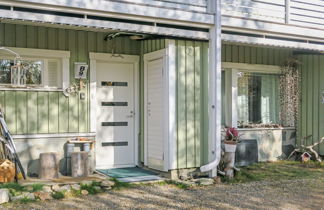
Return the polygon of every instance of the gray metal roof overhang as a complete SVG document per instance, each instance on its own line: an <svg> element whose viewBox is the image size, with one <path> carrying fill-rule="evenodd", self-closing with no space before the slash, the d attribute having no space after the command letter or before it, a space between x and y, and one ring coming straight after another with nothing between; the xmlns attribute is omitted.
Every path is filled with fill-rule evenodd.
<svg viewBox="0 0 324 210"><path fill-rule="evenodd" d="M314 51L322 53L324 53L324 41L323 44L317 43L311 43L307 42L307 41L303 42L288 40L277 38L267 38L253 37L241 35L227 34L222 34L222 41L226 43L242 44L244 45L261 46L272 47L287 48L299 50Z"/></svg>
<svg viewBox="0 0 324 210"><path fill-rule="evenodd" d="M174 25L165 24L163 25L154 24L154 19L151 25L145 24L137 24L130 21L132 23L125 22L121 22L109 20L91 19L85 15L84 18L75 17L71 17L61 16L49 14L41 14L37 13L16 11L4 10L0 10L0 18L1 22L7 22L23 24L30 25L45 25L50 27L71 28L79 28L79 30L100 31L119 31L152 34L164 36L178 37L191 39L204 40L209 40L209 34L208 29L204 28L199 29L195 30L191 30L190 27L186 28L182 26L177 25L176 20Z"/></svg>

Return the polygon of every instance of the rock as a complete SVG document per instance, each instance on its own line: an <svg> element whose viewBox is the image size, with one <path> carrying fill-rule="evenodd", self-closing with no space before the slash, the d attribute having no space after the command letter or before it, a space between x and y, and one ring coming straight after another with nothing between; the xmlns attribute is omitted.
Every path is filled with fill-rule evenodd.
<svg viewBox="0 0 324 210"><path fill-rule="evenodd" d="M110 186L110 188L115 185L115 182L109 180L105 180L106 181L102 181L100 184L101 187L105 188L109 188Z"/></svg>
<svg viewBox="0 0 324 210"><path fill-rule="evenodd" d="M34 192L35 197L38 198L43 201L45 200L49 200L53 199L50 193L48 192Z"/></svg>
<svg viewBox="0 0 324 210"><path fill-rule="evenodd" d="M35 200L35 196L34 193L25 192L20 195L14 196L10 196L10 200L12 201L16 201L24 199Z"/></svg>
<svg viewBox="0 0 324 210"><path fill-rule="evenodd" d="M86 180L84 180L80 182L80 185L92 185L92 181Z"/></svg>
<svg viewBox="0 0 324 210"><path fill-rule="evenodd" d="M79 184L74 184L70 186L72 187L71 188L74 190L80 190L81 188Z"/></svg>
<svg viewBox="0 0 324 210"><path fill-rule="evenodd" d="M217 184L221 184L222 182L220 177L218 176L214 178L215 183Z"/></svg>
<svg viewBox="0 0 324 210"><path fill-rule="evenodd" d="M29 186L31 185L27 186L26 185L25 189L30 192L33 191L33 186Z"/></svg>
<svg viewBox="0 0 324 210"><path fill-rule="evenodd" d="M103 192L104 191L107 191L113 188L111 187L102 187Z"/></svg>
<svg viewBox="0 0 324 210"><path fill-rule="evenodd" d="M201 178L197 180L196 183L199 183L197 184L201 185L205 186L214 184L214 180L210 178Z"/></svg>
<svg viewBox="0 0 324 210"><path fill-rule="evenodd" d="M81 190L81 194L84 195L88 195L90 193L86 190Z"/></svg>
<svg viewBox="0 0 324 210"><path fill-rule="evenodd" d="M52 188L53 191L59 191L60 190L60 186L58 185L53 185Z"/></svg>
<svg viewBox="0 0 324 210"><path fill-rule="evenodd" d="M62 186L61 186L59 190L60 192L65 191L70 191L71 190L71 186L69 185L64 185Z"/></svg>
<svg viewBox="0 0 324 210"><path fill-rule="evenodd" d="M10 197L9 196L9 189L0 189L0 204L4 203L9 202Z"/></svg>
<svg viewBox="0 0 324 210"><path fill-rule="evenodd" d="M45 192L51 193L52 191L52 190L51 186L43 186L43 187L42 191Z"/></svg>

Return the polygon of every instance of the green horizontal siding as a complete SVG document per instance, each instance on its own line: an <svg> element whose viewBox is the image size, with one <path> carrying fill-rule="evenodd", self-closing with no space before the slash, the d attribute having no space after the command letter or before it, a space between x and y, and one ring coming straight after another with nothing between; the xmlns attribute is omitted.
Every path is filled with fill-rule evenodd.
<svg viewBox="0 0 324 210"><path fill-rule="evenodd" d="M89 85L86 81L86 86L82 91L86 96L85 100L80 100L77 95L72 95L67 98L60 92L28 91L0 91L0 102L10 129L13 134L23 134L79 132L89 132L90 110ZM29 48L71 51L70 62L70 73L71 83L75 82L74 77L74 62L84 62L89 63L89 52L111 53L113 47L115 53L138 55L140 54L140 43L124 37L117 38L111 41L105 42L104 38L107 33L63 29L13 24L0 23L0 45L8 47ZM88 71L88 79L90 74Z"/></svg>
<svg viewBox="0 0 324 210"><path fill-rule="evenodd" d="M301 70L301 101L297 134L298 132L297 145L303 144L310 145L318 141L322 137L324 137L324 104L322 104L323 99L324 83L324 55L304 55L298 57L302 64L300 68ZM322 155L324 155L324 145L322 144L315 148ZM313 136L305 142L301 142L301 138L311 135Z"/></svg>

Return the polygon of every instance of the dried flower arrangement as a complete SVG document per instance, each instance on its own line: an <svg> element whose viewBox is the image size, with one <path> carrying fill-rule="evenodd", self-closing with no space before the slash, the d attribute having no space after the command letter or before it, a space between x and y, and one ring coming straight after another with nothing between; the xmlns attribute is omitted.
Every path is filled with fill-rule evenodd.
<svg viewBox="0 0 324 210"><path fill-rule="evenodd" d="M238 135L238 130L236 128L232 127L227 127L229 128L226 128L224 132L225 132L225 141L228 142L238 143L240 138L239 133Z"/></svg>

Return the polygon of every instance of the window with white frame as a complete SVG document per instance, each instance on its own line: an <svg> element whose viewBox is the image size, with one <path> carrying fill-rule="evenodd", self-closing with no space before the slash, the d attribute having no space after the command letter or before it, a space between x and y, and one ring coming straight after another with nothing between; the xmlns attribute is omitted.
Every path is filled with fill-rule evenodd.
<svg viewBox="0 0 324 210"><path fill-rule="evenodd" d="M65 51L40 50L36 49L17 48L9 48L20 56L11 55L8 51L0 50L0 87L9 87L48 88L52 88L63 89L64 83L68 83L69 77L69 70L68 61L70 53ZM67 71L64 74L64 70Z"/></svg>
<svg viewBox="0 0 324 210"><path fill-rule="evenodd" d="M239 64L235 64L233 68L225 68L222 75L222 92L223 108L222 123L224 126L241 127L249 127L267 125L267 126L280 124L280 97L279 92L280 68L275 66L254 65L244 65L241 69Z"/></svg>

